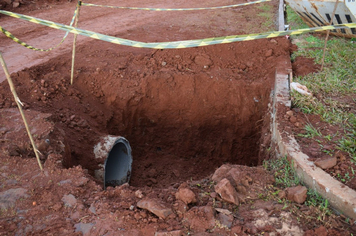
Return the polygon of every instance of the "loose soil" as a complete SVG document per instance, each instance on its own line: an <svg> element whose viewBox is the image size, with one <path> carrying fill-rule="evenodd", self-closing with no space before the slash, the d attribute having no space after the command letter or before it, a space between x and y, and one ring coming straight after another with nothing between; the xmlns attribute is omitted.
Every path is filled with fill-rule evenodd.
<svg viewBox="0 0 356 236"><path fill-rule="evenodd" d="M260 165L264 159L259 144L265 144L269 136L264 118L266 113L274 80L276 66L283 63L289 68L289 56L293 47L285 37L222 45L174 50L156 50L125 47L78 37L74 84L69 85L71 57L69 39L56 51L39 55L1 36L0 46L8 63L17 92L22 102L44 165L44 171L40 172L7 83L0 83L1 133L1 203L0 234L7 235L192 235L346 235L354 231L341 217L327 216L317 219L318 209L290 203L286 209L272 193L280 190L273 186L273 178ZM117 29L117 12L105 9L82 11L79 26L92 30L141 41L166 41L258 32L265 19L257 16L259 9L252 6L220 11L207 11L194 14L188 12L152 13L124 13L119 17L123 28ZM104 135L122 135L130 141L134 158L130 184L104 190L102 181L92 177L99 164L94 158L93 147ZM224 163L229 163L228 168L235 168L243 187L239 194L240 206L225 202L214 190L215 183L211 177L215 170ZM4 27L26 41L35 42L42 47L48 46L58 38L53 32L42 26L28 24L18 25L16 20L3 16ZM75 3L36 1L15 9L38 17L49 16L56 22L67 21L74 10ZM159 201L174 212L167 217L160 217L137 206L142 199ZM188 4L177 0L169 6L156 1L145 1L144 6L167 7L202 7L200 2ZM182 188L192 190L197 200L186 204L175 195ZM236 4L236 1L205 1L204 6ZM130 1L131 6L143 6L141 1ZM277 1L268 4L276 11ZM11 9L11 5L2 4L2 8ZM115 4L109 1L101 4Z"/></svg>

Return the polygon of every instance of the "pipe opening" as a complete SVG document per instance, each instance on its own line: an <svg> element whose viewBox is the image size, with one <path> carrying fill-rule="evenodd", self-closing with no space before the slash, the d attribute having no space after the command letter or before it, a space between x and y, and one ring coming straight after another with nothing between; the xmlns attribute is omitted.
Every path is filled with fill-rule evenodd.
<svg viewBox="0 0 356 236"><path fill-rule="evenodd" d="M113 147L109 153L105 161L104 168L105 172L104 177L104 188L111 186L115 187L123 184L130 181L131 173L131 166L132 162L131 149L129 144L126 139L120 138L115 143Z"/></svg>

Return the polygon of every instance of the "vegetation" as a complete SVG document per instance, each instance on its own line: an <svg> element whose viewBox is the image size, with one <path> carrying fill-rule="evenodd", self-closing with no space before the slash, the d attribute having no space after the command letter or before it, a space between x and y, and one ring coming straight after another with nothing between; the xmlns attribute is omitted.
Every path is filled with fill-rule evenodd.
<svg viewBox="0 0 356 236"><path fill-rule="evenodd" d="M293 98L293 106L300 108L305 114L316 114L320 116L322 120L330 124L341 128L342 132L335 134L330 134L323 137L319 131L318 127L313 127L310 123L305 126L305 133L296 135L313 139L317 141L323 139L336 144L338 150L344 151L348 153L352 161L356 164L356 117L355 113L356 107L356 83L355 79L356 69L356 47L355 40L331 36L327 42L324 65L324 70L301 77L293 78L294 82L298 82L306 86L313 93L313 97L307 97L295 92L292 94ZM315 59L315 63L322 64L323 51L325 40L325 35L302 34L304 35L293 36L293 42L298 46L298 50L292 54L292 60L299 56ZM287 12L288 20L292 29L308 27L300 20L302 19L287 6ZM336 177L340 180L345 179L345 176ZM354 177L354 173L349 173L350 177ZM336 141L331 137L337 137Z"/></svg>

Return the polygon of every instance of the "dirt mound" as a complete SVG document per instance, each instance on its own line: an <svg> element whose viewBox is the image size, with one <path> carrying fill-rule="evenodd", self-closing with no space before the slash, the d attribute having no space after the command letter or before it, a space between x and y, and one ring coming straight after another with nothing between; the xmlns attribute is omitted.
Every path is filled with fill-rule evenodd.
<svg viewBox="0 0 356 236"><path fill-rule="evenodd" d="M313 73L319 71L321 66L315 63L313 58L298 57L293 61L292 66L294 76L304 76L310 73Z"/></svg>

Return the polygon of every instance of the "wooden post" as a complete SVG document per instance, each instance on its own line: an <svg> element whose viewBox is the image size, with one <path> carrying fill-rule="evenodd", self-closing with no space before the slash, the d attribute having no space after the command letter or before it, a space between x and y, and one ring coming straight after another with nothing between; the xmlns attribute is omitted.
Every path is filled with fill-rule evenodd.
<svg viewBox="0 0 356 236"><path fill-rule="evenodd" d="M74 34L73 49L72 54L72 58L71 75L71 84L73 84L74 74L74 70L75 54L76 48L77 34ZM79 0L78 3L77 7L78 9L77 15L75 19L74 27L76 28L78 23L79 18L80 8L82 3L83 2Z"/></svg>
<svg viewBox="0 0 356 236"><path fill-rule="evenodd" d="M26 128L27 133L30 139L33 149L35 153L38 164L41 170L43 170L42 164L41 164L39 155L39 151L36 146L32 136L24 113L22 109L22 105L20 100L16 93L14 85L12 81L5 62L3 58L1 51L0 53L0 61L6 76L12 93L14 97L16 103L18 107L23 120Z"/></svg>

